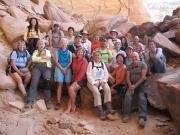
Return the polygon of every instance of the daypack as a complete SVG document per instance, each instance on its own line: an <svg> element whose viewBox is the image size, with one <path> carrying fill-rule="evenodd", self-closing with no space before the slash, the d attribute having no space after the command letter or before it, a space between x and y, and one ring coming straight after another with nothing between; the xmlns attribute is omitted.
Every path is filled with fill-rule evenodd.
<svg viewBox="0 0 180 135"><path fill-rule="evenodd" d="M19 51L16 49L14 49L10 54L7 59L7 66L5 70L7 77L8 75L11 71L12 66L11 65L11 56L14 51L15 51L17 55L17 60L19 57L23 57L24 58L28 56L28 52L26 49L23 53L23 55L20 55Z"/></svg>
<svg viewBox="0 0 180 135"><path fill-rule="evenodd" d="M94 65L94 61L92 61L92 70L95 66L98 70L100 68L104 69L104 65L102 61L101 62L101 66L96 66Z"/></svg>

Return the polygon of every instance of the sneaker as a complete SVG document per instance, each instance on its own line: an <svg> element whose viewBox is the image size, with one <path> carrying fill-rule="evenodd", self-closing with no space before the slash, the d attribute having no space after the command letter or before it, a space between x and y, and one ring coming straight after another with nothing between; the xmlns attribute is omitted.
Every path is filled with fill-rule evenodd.
<svg viewBox="0 0 180 135"><path fill-rule="evenodd" d="M28 109L32 109L33 107L34 102L32 101L28 101L27 105L26 103L24 107L24 108Z"/></svg>
<svg viewBox="0 0 180 135"><path fill-rule="evenodd" d="M51 101L50 100L45 102L47 109L51 109L52 105L51 107Z"/></svg>
<svg viewBox="0 0 180 135"><path fill-rule="evenodd" d="M139 123L140 127L144 128L146 123L146 122L144 118L140 118L139 121Z"/></svg>
<svg viewBox="0 0 180 135"><path fill-rule="evenodd" d="M106 114L103 110L101 113L100 111L100 119L102 120L106 120Z"/></svg>
<svg viewBox="0 0 180 135"><path fill-rule="evenodd" d="M61 104L60 103L56 103L55 108L55 110L59 110L61 108Z"/></svg>
<svg viewBox="0 0 180 135"><path fill-rule="evenodd" d="M129 119L129 117L128 116L124 116L122 120L123 123L127 123Z"/></svg>

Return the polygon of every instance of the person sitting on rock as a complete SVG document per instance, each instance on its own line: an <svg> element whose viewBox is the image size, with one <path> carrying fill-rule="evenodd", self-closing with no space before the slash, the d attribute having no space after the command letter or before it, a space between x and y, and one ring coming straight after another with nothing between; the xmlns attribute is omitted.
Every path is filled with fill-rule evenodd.
<svg viewBox="0 0 180 135"><path fill-rule="evenodd" d="M110 64L112 60L112 51L107 48L107 41L106 37L101 37L100 40L101 48L99 49L101 56L101 61L104 62L108 69L109 71Z"/></svg>
<svg viewBox="0 0 180 135"><path fill-rule="evenodd" d="M35 50L32 56L33 67L32 68L32 78L29 90L28 97L28 102L25 106L25 108L33 108L33 105L35 101L37 94L38 86L41 76L42 76L45 81L44 86L45 84L45 88L44 92L45 96L44 98L46 105L47 109L50 109L51 107L51 86L50 82L51 76L51 54L49 50L45 49L45 45L43 41L42 40L38 40L37 45L38 49Z"/></svg>
<svg viewBox="0 0 180 135"><path fill-rule="evenodd" d="M128 46L126 49L127 58L126 56L125 62L126 66L128 66L132 63L133 51L133 47L132 46Z"/></svg>
<svg viewBox="0 0 180 135"><path fill-rule="evenodd" d="M97 49L100 49L101 46L100 43L99 39L100 41L100 36L97 34L93 36L92 44L91 48L91 52L92 52Z"/></svg>
<svg viewBox="0 0 180 135"><path fill-rule="evenodd" d="M91 56L91 47L92 43L91 42L88 38L88 32L85 30L84 30L81 32L82 36L82 45L86 52L87 57L88 55L88 60L90 60Z"/></svg>
<svg viewBox="0 0 180 135"><path fill-rule="evenodd" d="M134 50L134 51L138 53L140 57L140 60L144 61L145 51L145 47L144 46L140 41L139 37L138 36L134 36L134 40L132 44L132 46Z"/></svg>
<svg viewBox="0 0 180 135"><path fill-rule="evenodd" d="M72 62L72 53L68 50L67 46L68 40L66 38L62 38L60 41L60 48L59 48L56 56L55 59L56 66L55 71L54 77L55 81L56 82L58 83L57 90L57 102L55 108L56 110L60 109L61 105L61 99L62 87L64 82L65 82L68 89L69 86L71 81L72 75L71 67L70 66Z"/></svg>
<svg viewBox="0 0 180 135"><path fill-rule="evenodd" d="M22 40L21 40L17 42L17 49L12 51L10 58L10 66L11 64L10 73L11 77L15 80L17 84L19 89L25 98L26 97L27 97L26 89L25 89L26 87L29 83L31 78L31 74L29 70L29 68L31 64L30 55L28 51L26 50L26 46L24 41Z"/></svg>
<svg viewBox="0 0 180 135"><path fill-rule="evenodd" d="M118 67L117 61L116 58L117 54L122 54L124 57L123 58L127 57L126 56L126 52L120 49L121 47L121 41L116 41L114 45L114 49L112 51L112 57L113 55L112 60L110 64L110 71L108 72L112 73L112 70L113 72L115 68Z"/></svg>
<svg viewBox="0 0 180 135"><path fill-rule="evenodd" d="M126 90L127 86L126 85L126 65L124 64L125 58L123 54L119 53L116 56L116 60L118 65L110 75L109 77L109 81L111 85L111 92L114 93L119 93L121 97L124 97Z"/></svg>
<svg viewBox="0 0 180 135"><path fill-rule="evenodd" d="M37 50L37 42L39 38L40 40L41 36L39 26L37 18L32 17L31 19L30 17L29 24L29 25L26 29L24 35L24 41L26 42L27 48L27 49L32 56L32 52L33 53L36 48Z"/></svg>
<svg viewBox="0 0 180 135"><path fill-rule="evenodd" d="M131 111L132 106L132 102L135 96L137 96L138 100L139 121L139 125L143 127L145 126L147 118L147 94L145 85L146 83L146 78L147 66L142 60L141 62L139 56L137 52L134 52L133 55L132 60L132 64L127 67L127 76L126 74L127 79L128 89L125 95L124 101L123 112L123 121L124 123L128 122L130 113Z"/></svg>
<svg viewBox="0 0 180 135"><path fill-rule="evenodd" d="M84 57L84 51L82 47L79 47L76 51L76 56L78 57L73 58L72 64L72 68L73 76L72 82L68 89L68 93L69 97L68 106L66 112L67 113L71 112L75 112L76 107L75 103L76 97L76 95L78 91L79 90L83 87L86 86L86 74L88 63L86 59Z"/></svg>
<svg viewBox="0 0 180 135"><path fill-rule="evenodd" d="M68 31L66 36L65 37L67 38L68 42L68 46L71 45L73 45L75 36L74 35L74 30L75 32L74 27L68 27Z"/></svg>
<svg viewBox="0 0 180 135"><path fill-rule="evenodd" d="M148 62L149 68L148 72L149 70L149 74L154 73L164 73L166 70L166 60L164 55L163 52L162 48L158 48L157 49L156 44L153 40L149 40L148 43L149 52L148 52L147 56L149 57Z"/></svg>
<svg viewBox="0 0 180 135"><path fill-rule="evenodd" d="M127 38L124 36L122 36L121 39L121 50L125 51L128 46Z"/></svg>
<svg viewBox="0 0 180 135"><path fill-rule="evenodd" d="M103 108L102 103L101 94L101 90L103 90L104 96L104 104L105 104L108 111L109 112L112 114L116 112L112 109L111 102L111 93L110 88L107 82L108 80L109 73L108 72L105 64L101 61L100 56L100 51L96 50L92 52L92 60L93 61L89 62L87 70L87 86L92 93L94 98L94 106L98 108L101 120L105 120L106 119L106 115Z"/></svg>
<svg viewBox="0 0 180 135"><path fill-rule="evenodd" d="M117 30L113 29L109 32L110 36L108 39L107 45L108 43L107 48L111 50L114 49L114 43L118 41L120 41L120 39L118 39L118 34Z"/></svg>

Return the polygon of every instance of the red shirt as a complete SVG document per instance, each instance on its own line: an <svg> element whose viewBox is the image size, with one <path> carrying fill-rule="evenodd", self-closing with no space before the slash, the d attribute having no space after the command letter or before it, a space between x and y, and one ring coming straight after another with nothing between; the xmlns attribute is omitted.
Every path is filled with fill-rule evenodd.
<svg viewBox="0 0 180 135"><path fill-rule="evenodd" d="M97 49L101 47L100 42L95 42L97 43L92 43L91 47L91 51L95 51L93 50Z"/></svg>
<svg viewBox="0 0 180 135"><path fill-rule="evenodd" d="M79 60L78 58L74 58L72 62L72 68L74 80L72 81L78 82L84 79L86 79L86 74L88 63L86 59L84 58Z"/></svg>
<svg viewBox="0 0 180 135"><path fill-rule="evenodd" d="M126 83L126 75L125 77L126 71L126 66L125 65L121 66L120 67L118 66L115 70L115 78L116 82L124 84ZM123 75L124 75L124 76L123 77Z"/></svg>

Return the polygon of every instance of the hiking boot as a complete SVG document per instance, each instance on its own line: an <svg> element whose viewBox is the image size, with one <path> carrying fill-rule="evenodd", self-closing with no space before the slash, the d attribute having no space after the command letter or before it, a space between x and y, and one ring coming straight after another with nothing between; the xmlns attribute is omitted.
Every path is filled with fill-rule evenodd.
<svg viewBox="0 0 180 135"><path fill-rule="evenodd" d="M100 119L102 120L106 120L106 113L103 111L101 111L100 114Z"/></svg>
<svg viewBox="0 0 180 135"><path fill-rule="evenodd" d="M128 116L124 116L122 120L123 123L127 123L129 119L129 117Z"/></svg>
<svg viewBox="0 0 180 135"><path fill-rule="evenodd" d="M24 107L24 108L28 109L32 109L33 107L34 102L32 101L28 101L27 105L26 103Z"/></svg>
<svg viewBox="0 0 180 135"><path fill-rule="evenodd" d="M140 127L144 128L146 123L146 120L144 118L140 118L139 121L139 123Z"/></svg>
<svg viewBox="0 0 180 135"><path fill-rule="evenodd" d="M51 107L51 101L49 100L45 102L47 109L51 109L52 105Z"/></svg>
<svg viewBox="0 0 180 135"><path fill-rule="evenodd" d="M61 108L61 104L60 103L56 103L55 108L55 110L59 110Z"/></svg>
<svg viewBox="0 0 180 135"><path fill-rule="evenodd" d="M116 110L113 110L112 107L111 102L107 102L109 103L106 103L106 106L108 113L115 114L116 112Z"/></svg>

